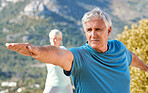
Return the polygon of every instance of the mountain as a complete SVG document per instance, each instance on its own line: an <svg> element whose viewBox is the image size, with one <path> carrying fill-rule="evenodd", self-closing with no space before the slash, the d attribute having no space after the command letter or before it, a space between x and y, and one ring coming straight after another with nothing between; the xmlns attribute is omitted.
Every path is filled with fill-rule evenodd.
<svg viewBox="0 0 148 93"><path fill-rule="evenodd" d="M20 43L29 42L35 45L45 45L49 44L48 32L53 29L58 29L62 31L63 35L63 44L68 48L80 46L85 44L86 40L82 26L81 19L84 13L96 7L100 7L102 9L110 15L113 23L113 28L112 33L109 39L117 38L115 36L123 31L125 25L129 25L133 23L137 23L141 19L148 18L148 12L147 14L148 4L148 0L91 0L0 0L0 83L4 81L15 81L19 83L17 88L9 88L10 93L12 93L19 87L25 87L28 91L30 93L30 91L35 91L32 93L41 93L36 91L42 91L44 87L44 83L46 75L46 68L44 64L29 57L25 57L12 51L9 51L5 46L5 42L22 42ZM34 89L30 88L34 84L41 84L39 89L34 88ZM0 87L0 91L6 89L5 87Z"/></svg>

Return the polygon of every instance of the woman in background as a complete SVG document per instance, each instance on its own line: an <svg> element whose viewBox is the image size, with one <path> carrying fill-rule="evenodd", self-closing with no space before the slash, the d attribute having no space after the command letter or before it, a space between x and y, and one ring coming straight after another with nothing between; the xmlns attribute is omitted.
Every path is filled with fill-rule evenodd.
<svg viewBox="0 0 148 93"><path fill-rule="evenodd" d="M70 77L66 76L63 72L63 69L59 66L58 66L51 64L46 64L47 68L47 73L48 71L47 76L45 86L44 92L42 93L73 93L72 86L71 82ZM62 35L61 31L60 31L56 29L52 30L49 34L50 44L57 47L64 49L67 49L63 46L60 46L60 45L62 42Z"/></svg>

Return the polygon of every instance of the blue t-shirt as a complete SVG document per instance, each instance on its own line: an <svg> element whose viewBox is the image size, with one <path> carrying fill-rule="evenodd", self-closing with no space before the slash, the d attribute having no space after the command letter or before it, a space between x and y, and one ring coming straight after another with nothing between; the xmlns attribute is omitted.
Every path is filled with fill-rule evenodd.
<svg viewBox="0 0 148 93"><path fill-rule="evenodd" d="M76 48L74 48L68 49L73 53L74 57L73 63L71 71L65 71L66 76L67 75L71 75L73 80L74 85L76 90L76 93L130 93L130 80L129 65L130 65L132 60L132 56L130 52L125 46L124 44L119 41L115 40L110 40L109 39L108 44L109 49L105 52L98 52L91 47L87 44L83 46Z"/></svg>

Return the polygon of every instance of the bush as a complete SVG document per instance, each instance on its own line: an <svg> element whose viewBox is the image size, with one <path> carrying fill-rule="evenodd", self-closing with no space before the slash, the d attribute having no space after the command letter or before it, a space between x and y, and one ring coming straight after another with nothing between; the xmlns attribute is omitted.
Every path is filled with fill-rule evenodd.
<svg viewBox="0 0 148 93"><path fill-rule="evenodd" d="M133 52L146 64L148 64L148 19L144 19L139 21L139 26L135 25L137 24L132 24L131 29L128 29L128 26L125 26L124 29L123 33L118 35L118 40L124 43L129 50ZM134 67L130 67L131 83L131 93L148 93L148 73L140 70L140 69Z"/></svg>

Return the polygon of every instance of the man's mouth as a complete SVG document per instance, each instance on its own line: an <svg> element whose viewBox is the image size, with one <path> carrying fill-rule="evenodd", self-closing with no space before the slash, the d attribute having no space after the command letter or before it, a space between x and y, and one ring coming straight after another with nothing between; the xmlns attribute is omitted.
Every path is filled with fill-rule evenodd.
<svg viewBox="0 0 148 93"><path fill-rule="evenodd" d="M100 41L98 40L91 40L91 42L94 41Z"/></svg>
<svg viewBox="0 0 148 93"><path fill-rule="evenodd" d="M99 42L99 40L91 40L91 43L95 43Z"/></svg>

